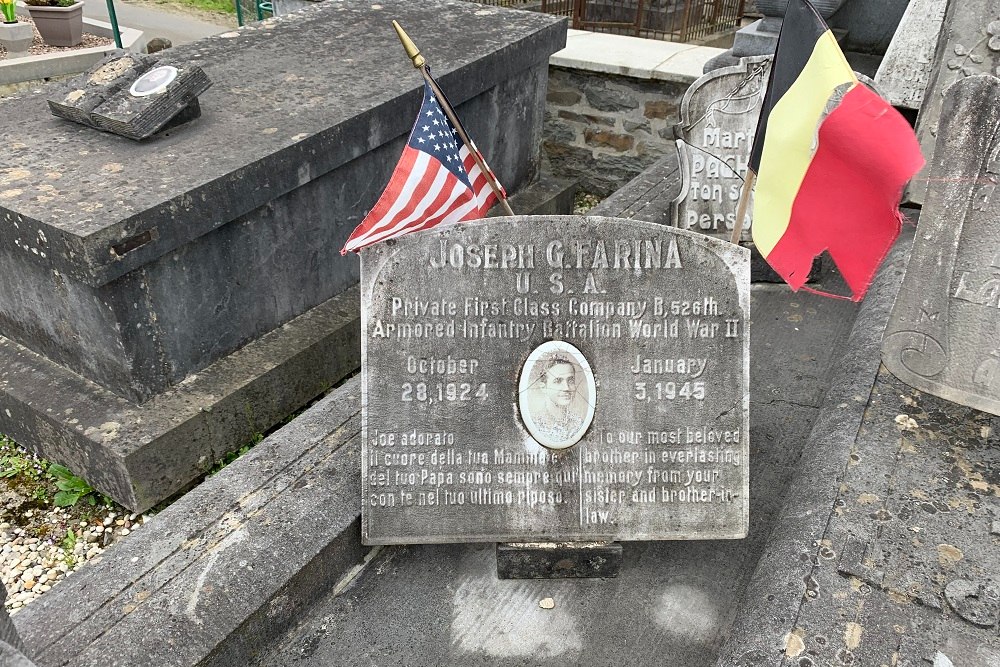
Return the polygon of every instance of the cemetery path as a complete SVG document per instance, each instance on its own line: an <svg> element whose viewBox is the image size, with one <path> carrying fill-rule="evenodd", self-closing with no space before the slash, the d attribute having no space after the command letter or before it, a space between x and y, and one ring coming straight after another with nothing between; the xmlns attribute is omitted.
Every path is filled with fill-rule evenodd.
<svg viewBox="0 0 1000 667"><path fill-rule="evenodd" d="M215 21L210 21L207 13L187 14L159 8L151 4L138 4L126 3L119 0L115 4L116 15L120 25L142 30L147 40L156 37L164 37L176 45L190 42L235 28L236 24L234 16L230 25ZM99 0L92 0L84 5L84 17L104 21L109 21L106 2Z"/></svg>

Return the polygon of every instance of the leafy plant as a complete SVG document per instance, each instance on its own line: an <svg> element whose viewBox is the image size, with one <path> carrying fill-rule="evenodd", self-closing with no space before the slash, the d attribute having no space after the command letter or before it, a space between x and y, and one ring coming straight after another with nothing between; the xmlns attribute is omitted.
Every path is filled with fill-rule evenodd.
<svg viewBox="0 0 1000 667"><path fill-rule="evenodd" d="M64 560L71 568L75 563L74 551L77 541L77 536L72 529L68 529L66 534L60 542L59 546L62 548L65 554Z"/></svg>
<svg viewBox="0 0 1000 667"><path fill-rule="evenodd" d="M62 7L69 7L75 5L78 0L25 0L26 5L37 6Z"/></svg>
<svg viewBox="0 0 1000 667"><path fill-rule="evenodd" d="M17 19L16 15L15 4L13 0L0 0L0 14L2 14L3 19L3 23L16 23Z"/></svg>
<svg viewBox="0 0 1000 667"><path fill-rule="evenodd" d="M91 505L95 505L97 500L95 490L83 479L75 475L66 467L52 462L48 469L48 473L56 479L56 486L59 490L53 500L55 507L66 507L73 506L83 498L87 497Z"/></svg>
<svg viewBox="0 0 1000 667"><path fill-rule="evenodd" d="M9 479L21 477L28 481L40 481L46 462L26 452L4 436L0 436L0 477Z"/></svg>

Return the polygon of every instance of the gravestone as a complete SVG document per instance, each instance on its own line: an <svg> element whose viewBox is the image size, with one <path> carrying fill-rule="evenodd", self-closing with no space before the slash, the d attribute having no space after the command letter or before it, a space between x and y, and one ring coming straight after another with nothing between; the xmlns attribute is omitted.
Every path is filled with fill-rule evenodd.
<svg viewBox="0 0 1000 667"><path fill-rule="evenodd" d="M925 156L930 155L934 149L936 133L940 119L945 94L951 85L966 77L978 74L1000 74L1000 11L995 0L963 0L949 2L935 53L932 76L927 86L917 123L917 135ZM927 193L929 168L928 164L911 182L907 192L907 198L914 203L923 204Z"/></svg>
<svg viewBox="0 0 1000 667"><path fill-rule="evenodd" d="M941 111L942 120L930 172L932 185L920 219L910 261L883 340L883 361L893 374L917 389L984 411L1000 414L1000 188L1000 79L990 76L967 77L950 87Z"/></svg>
<svg viewBox="0 0 1000 667"><path fill-rule="evenodd" d="M738 66L715 70L701 77L690 86L682 99L679 123L675 130L682 185L680 194L673 203L675 225L679 228L728 239L735 225L738 202L749 165L749 157L768 79L771 59L767 57L743 58ZM749 242L753 210L752 197L746 213L741 240Z"/></svg>
<svg viewBox="0 0 1000 667"><path fill-rule="evenodd" d="M893 106L919 110L924 98L924 93L933 68L935 51L943 23L947 0L913 0L908 5L886 53L876 73L875 82L884 92L884 96Z"/></svg>
<svg viewBox="0 0 1000 667"><path fill-rule="evenodd" d="M363 429L362 538L368 544L475 541L508 542L739 538L746 534L748 517L749 251L734 245L661 225L616 219L548 216L497 219L453 226L376 245L362 252Z"/></svg>

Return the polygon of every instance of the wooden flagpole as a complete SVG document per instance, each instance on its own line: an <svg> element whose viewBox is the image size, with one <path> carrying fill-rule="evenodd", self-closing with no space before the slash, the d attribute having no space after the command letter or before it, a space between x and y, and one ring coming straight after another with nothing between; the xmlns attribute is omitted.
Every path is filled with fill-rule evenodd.
<svg viewBox="0 0 1000 667"><path fill-rule="evenodd" d="M742 233L743 225L749 203L750 196L756 179L756 173L748 168L747 174L738 204L736 218L731 238L731 243L739 245L740 239Z"/></svg>
<svg viewBox="0 0 1000 667"><path fill-rule="evenodd" d="M467 135L437 84L430 76L426 66L426 59L421 55L419 50L401 27L394 19L392 24L408 56L413 63L414 67L420 70L425 80L436 96L439 104L461 139L469 150L475 162L486 179L501 205L509 216L515 215L508 202L505 194L491 171L483 161L476 146Z"/></svg>

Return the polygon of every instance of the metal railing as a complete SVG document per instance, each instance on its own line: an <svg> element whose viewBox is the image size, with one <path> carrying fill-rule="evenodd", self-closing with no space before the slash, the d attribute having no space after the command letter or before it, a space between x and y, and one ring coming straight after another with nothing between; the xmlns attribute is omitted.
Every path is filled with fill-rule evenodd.
<svg viewBox="0 0 1000 667"><path fill-rule="evenodd" d="M570 18L572 28L600 32L630 35L654 39L683 42L695 41L739 27L746 0L472 0L482 4L530 9Z"/></svg>

